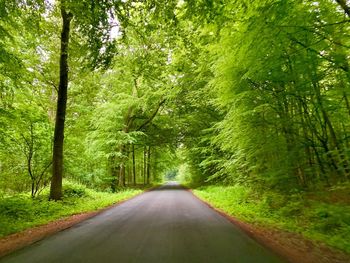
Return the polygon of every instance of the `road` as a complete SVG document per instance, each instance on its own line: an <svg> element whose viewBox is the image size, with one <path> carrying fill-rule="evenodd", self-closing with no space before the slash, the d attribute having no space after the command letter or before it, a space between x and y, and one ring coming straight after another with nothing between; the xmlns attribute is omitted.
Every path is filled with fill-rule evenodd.
<svg viewBox="0 0 350 263"><path fill-rule="evenodd" d="M210 208L187 191L175 184L167 184L152 191L147 192L63 231L0 259L0 263L71 263L93 263L116 262L121 263L128 262L136 263L140 262L145 263L207 263L275 263L283 261L265 248L253 240L225 218Z"/></svg>

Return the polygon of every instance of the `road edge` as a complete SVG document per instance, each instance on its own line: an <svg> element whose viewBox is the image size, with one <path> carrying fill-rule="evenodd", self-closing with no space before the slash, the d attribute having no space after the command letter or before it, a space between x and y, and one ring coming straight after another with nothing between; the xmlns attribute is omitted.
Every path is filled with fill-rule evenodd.
<svg viewBox="0 0 350 263"><path fill-rule="evenodd" d="M194 194L191 188L184 186L183 187L197 199L215 211L241 230L258 243L271 251L283 260L290 263L345 263L349 262L349 255L337 250L324 245L319 245L311 240L309 240L297 233L289 233L286 231L278 229L273 230L246 223L241 221L209 203L205 200ZM292 240L288 240L284 238L278 238L278 236L284 234ZM271 235L267 236L266 232L270 232ZM325 256L321 259L317 256ZM269 231L262 231L267 230Z"/></svg>
<svg viewBox="0 0 350 263"><path fill-rule="evenodd" d="M67 216L63 218L51 221L45 224L34 227L18 232L0 238L0 258L1 258L25 247L40 241L57 233L68 229L84 221L94 217L110 209L118 206L139 196L160 187L157 185L144 190L134 196L118 201L115 203L99 209L92 211L84 212Z"/></svg>

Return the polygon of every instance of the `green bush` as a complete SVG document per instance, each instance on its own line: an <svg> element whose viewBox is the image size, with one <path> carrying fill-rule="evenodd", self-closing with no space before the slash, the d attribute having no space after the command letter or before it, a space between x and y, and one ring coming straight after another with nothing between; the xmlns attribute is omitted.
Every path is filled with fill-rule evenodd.
<svg viewBox="0 0 350 263"><path fill-rule="evenodd" d="M87 191L86 193L87 188L85 186L77 184L75 184L69 183L65 185L63 189L63 194L64 198L79 197L77 198L86 197L87 195Z"/></svg>

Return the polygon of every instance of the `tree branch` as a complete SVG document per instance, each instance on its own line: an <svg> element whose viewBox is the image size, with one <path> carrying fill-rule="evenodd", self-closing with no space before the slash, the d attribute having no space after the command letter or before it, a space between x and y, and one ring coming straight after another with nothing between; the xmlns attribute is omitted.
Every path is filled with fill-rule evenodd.
<svg viewBox="0 0 350 263"><path fill-rule="evenodd" d="M332 59L322 54L316 50L312 48L311 47L306 45L295 38L291 36L289 36L290 40L291 40L298 44L307 50L318 55L320 57L328 61L329 62L333 63L334 65L348 73L349 72L349 68L345 65L341 65Z"/></svg>
<svg viewBox="0 0 350 263"><path fill-rule="evenodd" d="M140 127L135 130L138 131L139 131L146 127L149 123L151 123L153 119L154 119L158 112L160 108L166 101L166 99L163 99L158 105L154 112L153 113L143 124L139 126Z"/></svg>

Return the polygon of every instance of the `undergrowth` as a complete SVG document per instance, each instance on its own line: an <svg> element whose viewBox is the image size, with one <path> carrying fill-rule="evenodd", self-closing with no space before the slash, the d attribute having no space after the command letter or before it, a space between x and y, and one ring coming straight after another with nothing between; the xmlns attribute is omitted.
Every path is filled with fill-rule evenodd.
<svg viewBox="0 0 350 263"><path fill-rule="evenodd" d="M310 239L323 242L329 245L344 251L350 253L350 207L349 200L338 200L335 198L327 198L340 189L332 189L317 193L296 192L288 195L270 191L257 191L247 186L236 185L234 186L206 186L195 189L194 193L214 206L243 221L259 225L271 227L276 227L285 230L299 233ZM342 189L348 192L349 189Z"/></svg>
<svg viewBox="0 0 350 263"><path fill-rule="evenodd" d="M116 193L100 192L89 189L82 185L66 181L64 184L64 197L62 201L48 201L48 189L45 190L38 198L32 199L29 194L22 194L11 196L7 196L0 198L0 237L1 237L24 230L28 228L40 225L68 216L84 212L93 211L110 205L131 197L143 191L140 189L131 189L125 188Z"/></svg>

